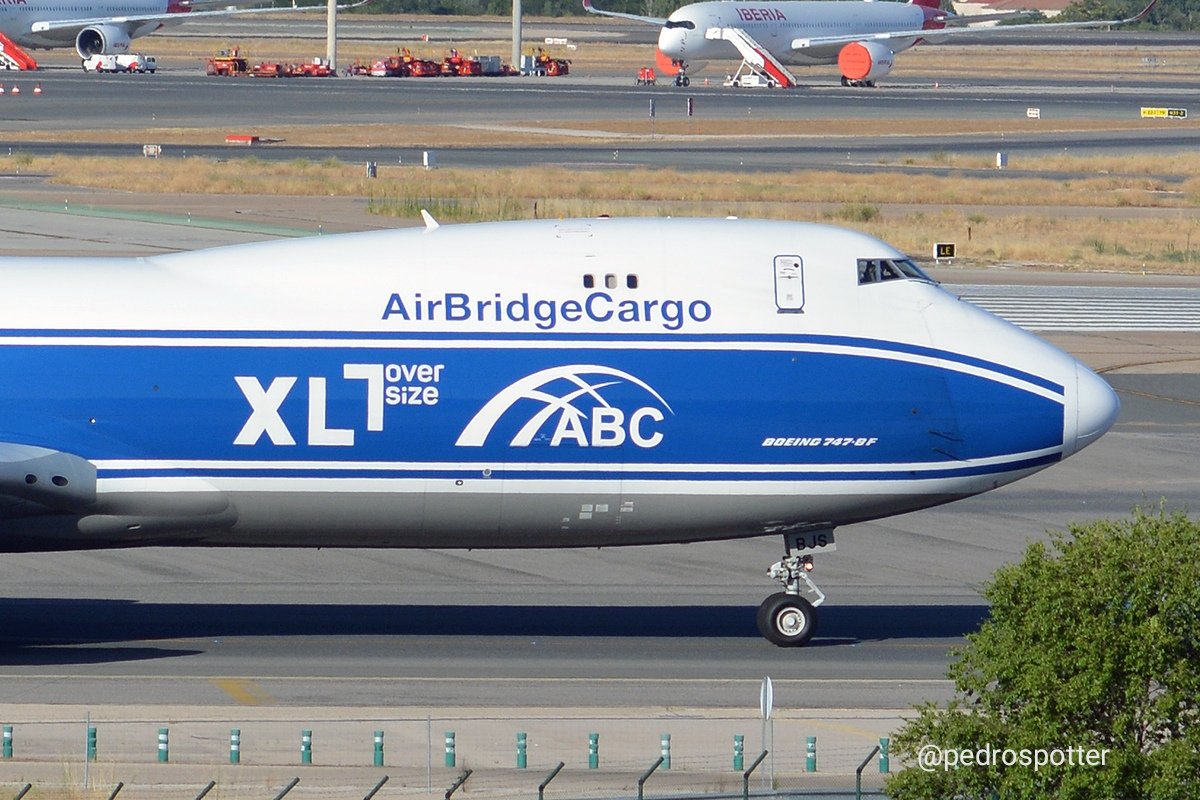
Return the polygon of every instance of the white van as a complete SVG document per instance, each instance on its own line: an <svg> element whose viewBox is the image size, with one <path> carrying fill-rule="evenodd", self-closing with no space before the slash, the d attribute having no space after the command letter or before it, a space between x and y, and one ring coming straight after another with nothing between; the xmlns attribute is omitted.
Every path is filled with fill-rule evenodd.
<svg viewBox="0 0 1200 800"><path fill-rule="evenodd" d="M82 62L84 71L103 73L111 73L126 72L155 73L157 66L155 56L132 54L98 54L90 56Z"/></svg>
<svg viewBox="0 0 1200 800"><path fill-rule="evenodd" d="M116 56L111 54L94 54L83 60L82 66L85 71L103 73L113 73L125 70L118 67Z"/></svg>
<svg viewBox="0 0 1200 800"><path fill-rule="evenodd" d="M155 57L142 54L121 54L116 56L118 65L123 68L125 72L154 73L157 67Z"/></svg>

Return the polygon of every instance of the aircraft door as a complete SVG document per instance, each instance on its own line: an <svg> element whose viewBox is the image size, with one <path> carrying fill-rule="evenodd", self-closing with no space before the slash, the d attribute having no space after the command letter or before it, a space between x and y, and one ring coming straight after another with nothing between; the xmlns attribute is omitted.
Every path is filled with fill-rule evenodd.
<svg viewBox="0 0 1200 800"><path fill-rule="evenodd" d="M778 313L802 313L805 301L803 267L803 259L797 255L779 255L774 258L774 273L775 301Z"/></svg>

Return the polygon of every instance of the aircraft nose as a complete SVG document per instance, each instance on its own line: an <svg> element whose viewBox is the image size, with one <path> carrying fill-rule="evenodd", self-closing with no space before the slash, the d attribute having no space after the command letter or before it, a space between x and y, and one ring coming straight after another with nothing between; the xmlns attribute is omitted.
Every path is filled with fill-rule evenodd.
<svg viewBox="0 0 1200 800"><path fill-rule="evenodd" d="M1116 421L1120 407L1120 402L1115 392L1105 380L1082 364L1076 363L1076 381L1077 385L1076 402L1077 428L1073 452L1077 452L1100 438Z"/></svg>

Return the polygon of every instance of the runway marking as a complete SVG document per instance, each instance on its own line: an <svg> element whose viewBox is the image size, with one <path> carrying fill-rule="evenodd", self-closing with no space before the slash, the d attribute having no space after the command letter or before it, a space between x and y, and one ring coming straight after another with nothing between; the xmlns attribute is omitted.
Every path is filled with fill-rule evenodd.
<svg viewBox="0 0 1200 800"><path fill-rule="evenodd" d="M208 678L212 683L227 694L239 705L255 706L276 704L276 700L267 692L260 687L253 679L241 678Z"/></svg>

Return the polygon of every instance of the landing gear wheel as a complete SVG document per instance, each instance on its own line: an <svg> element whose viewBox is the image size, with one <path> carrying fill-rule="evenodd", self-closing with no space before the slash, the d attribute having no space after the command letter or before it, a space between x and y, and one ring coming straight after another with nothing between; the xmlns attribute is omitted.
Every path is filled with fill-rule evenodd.
<svg viewBox="0 0 1200 800"><path fill-rule="evenodd" d="M780 592L770 596L760 606L757 613L757 623L760 633L769 641L778 646L785 647L798 647L808 642L815 632L817 622L816 611L812 604L805 599L796 595Z"/></svg>

